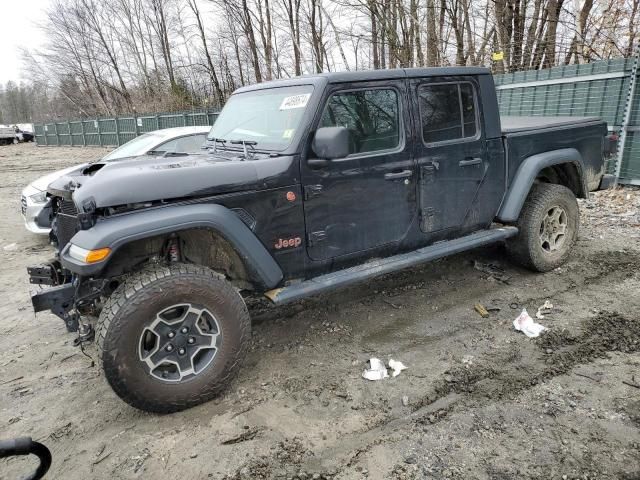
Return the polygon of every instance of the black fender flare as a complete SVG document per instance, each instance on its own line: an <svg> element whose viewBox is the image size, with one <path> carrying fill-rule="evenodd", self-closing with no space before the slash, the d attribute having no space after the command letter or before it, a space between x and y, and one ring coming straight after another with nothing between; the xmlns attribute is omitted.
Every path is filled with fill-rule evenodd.
<svg viewBox="0 0 640 480"><path fill-rule="evenodd" d="M501 222L513 222L517 220L523 205L537 176L544 168L555 165L570 163L576 167L580 180L583 192L587 192L582 168L583 160L579 151L574 148L565 148L536 154L526 158L520 165L507 191L497 215L497 219Z"/></svg>
<svg viewBox="0 0 640 480"><path fill-rule="evenodd" d="M212 230L219 234L235 248L253 280L259 282L266 290L277 286L283 278L283 274L279 266L261 242L236 214L224 206L216 204L191 204L170 206L128 213L98 221L91 229L78 231L60 253L60 261L64 267L81 276L95 276L99 274L120 247L133 241L185 230L200 228ZM107 247L111 249L109 256L102 261L91 264L83 263L69 256L69 250L72 244L87 250L93 250Z"/></svg>

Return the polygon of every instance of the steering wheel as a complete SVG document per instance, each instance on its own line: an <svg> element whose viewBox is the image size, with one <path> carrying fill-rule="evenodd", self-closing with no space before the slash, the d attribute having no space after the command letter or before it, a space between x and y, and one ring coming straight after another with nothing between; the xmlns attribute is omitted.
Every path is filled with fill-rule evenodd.
<svg viewBox="0 0 640 480"><path fill-rule="evenodd" d="M22 437L14 439L0 441L0 458L20 455L21 456L33 454L37 456L40 462L36 470L24 478L27 480L37 480L44 477L50 467L52 458L49 449L41 443L32 441L31 437Z"/></svg>

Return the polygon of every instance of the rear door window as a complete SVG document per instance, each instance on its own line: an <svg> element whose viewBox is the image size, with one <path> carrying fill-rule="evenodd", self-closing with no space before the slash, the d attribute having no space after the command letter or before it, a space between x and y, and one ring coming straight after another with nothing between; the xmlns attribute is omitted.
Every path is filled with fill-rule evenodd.
<svg viewBox="0 0 640 480"><path fill-rule="evenodd" d="M369 89L335 93L329 98L320 121L320 127L343 126L349 130L351 143L350 148L350 154L361 154L394 149L399 146L401 140L398 95L394 89Z"/></svg>
<svg viewBox="0 0 640 480"><path fill-rule="evenodd" d="M458 140L466 138L475 137L477 133L477 118L473 85L467 82L453 83L426 85L418 86L419 107L423 141L427 143L434 143Z"/></svg>

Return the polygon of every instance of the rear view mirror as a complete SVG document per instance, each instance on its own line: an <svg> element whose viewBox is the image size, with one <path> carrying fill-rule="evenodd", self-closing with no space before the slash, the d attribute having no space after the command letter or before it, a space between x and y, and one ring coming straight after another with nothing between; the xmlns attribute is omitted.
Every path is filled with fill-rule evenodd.
<svg viewBox="0 0 640 480"><path fill-rule="evenodd" d="M350 134L347 128L340 126L335 127L324 127L317 129L312 144L312 149L316 156L320 159L332 160L347 157L350 152Z"/></svg>

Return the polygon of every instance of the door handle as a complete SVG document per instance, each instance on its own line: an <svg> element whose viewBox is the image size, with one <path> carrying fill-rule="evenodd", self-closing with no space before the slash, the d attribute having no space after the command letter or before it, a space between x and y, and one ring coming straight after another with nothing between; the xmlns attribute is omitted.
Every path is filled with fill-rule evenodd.
<svg viewBox="0 0 640 480"><path fill-rule="evenodd" d="M411 177L414 171L410 170L402 170L404 171L387 173L384 176L385 180L394 180Z"/></svg>
<svg viewBox="0 0 640 480"><path fill-rule="evenodd" d="M463 167L466 166L477 165L482 163L482 158L476 157L468 157L463 160L459 161L459 166Z"/></svg>

